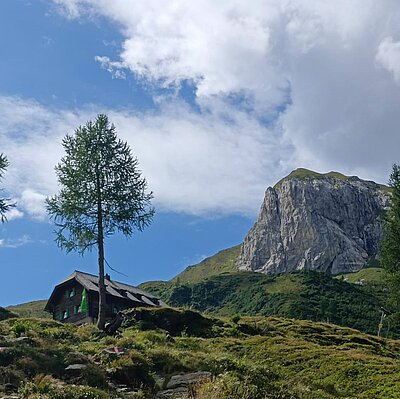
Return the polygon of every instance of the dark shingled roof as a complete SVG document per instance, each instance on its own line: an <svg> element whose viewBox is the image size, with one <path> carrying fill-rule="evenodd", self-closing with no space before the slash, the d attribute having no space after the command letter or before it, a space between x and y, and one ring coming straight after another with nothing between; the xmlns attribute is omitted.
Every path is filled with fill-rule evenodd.
<svg viewBox="0 0 400 399"><path fill-rule="evenodd" d="M105 279L106 291L107 294L115 297L127 299L137 303L139 305L160 307L163 306L167 306L164 302L160 300L153 295L138 288L127 284ZM98 292L98 276L78 271L75 271L56 286L53 291L46 305L45 310L49 311L49 306L52 299L56 292L57 288L72 280L75 280L83 286L87 291Z"/></svg>

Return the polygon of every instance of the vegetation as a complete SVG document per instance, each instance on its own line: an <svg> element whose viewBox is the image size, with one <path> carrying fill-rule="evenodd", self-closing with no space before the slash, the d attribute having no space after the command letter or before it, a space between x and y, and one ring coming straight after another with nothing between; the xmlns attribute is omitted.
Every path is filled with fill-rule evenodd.
<svg viewBox="0 0 400 399"><path fill-rule="evenodd" d="M37 301L33 301L17 305L9 306L6 309L17 314L21 317L50 318L50 313L44 311L44 308L47 302L46 300L39 300Z"/></svg>
<svg viewBox="0 0 400 399"><path fill-rule="evenodd" d="M141 231L151 223L154 211L150 204L152 193L146 193L147 185L138 168L138 161L133 156L127 143L118 139L114 126L110 124L106 115L99 115L96 120L78 128L73 135L68 135L62 140L66 154L55 168L61 188L59 194L47 199L47 210L57 226L57 244L68 252L74 250L83 253L96 245L98 251L99 285L99 304L98 327L104 329L106 302L106 292L104 280L104 239L118 231L130 237L136 229Z"/></svg>
<svg viewBox="0 0 400 399"><path fill-rule="evenodd" d="M227 273L231 273L237 271L235 264L240 252L240 244L231 248L225 249L212 256L207 258L195 265L187 267L186 269L171 280L172 282L189 283L196 283L210 277Z"/></svg>
<svg viewBox="0 0 400 399"><path fill-rule="evenodd" d="M386 272L387 279L392 289L391 290L392 296L398 307L400 300L399 290L400 286L400 202L400 166L395 164L392 171L389 182L392 192L389 209L385 213L383 220L383 237L380 244L380 261Z"/></svg>
<svg viewBox="0 0 400 399"><path fill-rule="evenodd" d="M13 312L9 309L8 309L1 307L0 308L0 320L5 320L5 319L18 317L18 314L17 314Z"/></svg>
<svg viewBox="0 0 400 399"><path fill-rule="evenodd" d="M251 315L278 316L319 321L326 321L341 325L359 329L365 332L376 333L377 325L379 321L380 307L384 305L386 297L386 290L384 284L366 283L358 285L346 282L343 277L335 278L327 274L311 271L280 274L274 277L248 272L234 273L211 277L198 283L188 284L164 283L164 285L148 286L147 289L157 293L165 301L172 306L182 306L195 309L211 315L224 316L231 316L236 314ZM397 336L393 320L388 332L389 336Z"/></svg>
<svg viewBox="0 0 400 399"><path fill-rule="evenodd" d="M384 277L384 269L379 267L368 267L360 270L358 272L341 274L342 275L336 275L335 278L346 281L350 283L362 285L372 285L377 286L386 285Z"/></svg>
<svg viewBox="0 0 400 399"><path fill-rule="evenodd" d="M78 399L125 397L124 390L134 390L137 398L153 398L156 392L165 388L172 375L198 371L209 371L214 378L191 387L192 397L196 399L295 399L366 398L385 399L396 398L400 389L400 372L398 367L400 348L399 342L362 334L358 331L329 324L268 317L242 317L234 322L226 319L210 319L194 312L165 309L138 309L141 321L130 320L117 337L106 337L92 326L78 327L49 320L31 319L8 319L0 322L1 343L0 360L0 391L18 391L23 398ZM85 372L73 376L64 368L73 363L86 364ZM122 347L124 352L120 356L103 350L112 347ZM167 338L172 326L178 326L173 339ZM25 334L18 341L15 337L21 331ZM122 383L126 388L118 390Z"/></svg>
<svg viewBox="0 0 400 399"><path fill-rule="evenodd" d="M0 198L0 221L4 223L7 219L6 218L6 214L11 208L15 206L16 205L11 203L10 204L9 199L4 198ZM9 165L9 163L6 157L2 154L0 154L0 181L1 181L6 170ZM0 194L2 190L0 188Z"/></svg>
<svg viewBox="0 0 400 399"><path fill-rule="evenodd" d="M341 173L333 171L326 173L320 173L316 172L303 168L297 168L288 175L277 182L274 187L275 188L279 187L282 183L288 179L295 178L303 179L307 178L320 179L326 177L330 177L339 180L359 180L358 176L347 176ZM390 187L372 182L371 183L375 184L377 188L383 191L387 192L391 191Z"/></svg>

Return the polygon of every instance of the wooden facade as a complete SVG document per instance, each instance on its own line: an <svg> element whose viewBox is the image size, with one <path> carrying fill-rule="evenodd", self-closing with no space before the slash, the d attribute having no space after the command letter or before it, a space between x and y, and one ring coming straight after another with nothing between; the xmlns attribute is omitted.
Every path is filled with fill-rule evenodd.
<svg viewBox="0 0 400 399"><path fill-rule="evenodd" d="M98 293L97 276L77 271L76 271L55 287L44 309L52 314L53 319L58 321L77 324L90 323L96 323L98 314ZM148 306L166 306L164 303L152 295L135 287L126 284L113 281L108 276L105 280L106 286L106 301L107 305L106 312L106 317L109 319L113 318L119 311L130 308Z"/></svg>

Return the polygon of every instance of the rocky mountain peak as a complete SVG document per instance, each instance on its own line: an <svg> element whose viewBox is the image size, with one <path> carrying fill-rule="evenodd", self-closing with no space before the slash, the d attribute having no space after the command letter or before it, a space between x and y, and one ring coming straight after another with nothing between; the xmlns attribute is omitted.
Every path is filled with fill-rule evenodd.
<svg viewBox="0 0 400 399"><path fill-rule="evenodd" d="M358 271L371 259L376 258L381 231L379 216L388 203L390 188L371 181L366 181L354 176L346 176L335 171L323 174L300 168L293 171L274 186L267 188L257 221L246 236L236 265L239 270L255 271L267 274L274 274L296 270L308 269L329 272L334 274Z"/></svg>

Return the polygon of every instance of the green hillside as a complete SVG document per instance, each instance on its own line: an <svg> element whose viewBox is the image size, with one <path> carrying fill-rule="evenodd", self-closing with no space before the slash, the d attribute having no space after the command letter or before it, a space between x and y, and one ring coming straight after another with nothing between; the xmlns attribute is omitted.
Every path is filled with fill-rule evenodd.
<svg viewBox="0 0 400 399"><path fill-rule="evenodd" d="M340 180L346 180L357 179L362 180L355 176L347 176L339 172L331 171L327 173L320 173L310 170L303 168L298 168L293 170L289 175L283 178L276 183L274 187L275 188L279 187L282 183L284 181L288 179L295 178L303 179L306 178L320 179L324 177L329 177ZM376 183L371 181L370 183L376 184L376 187L383 191L387 192L391 192L391 188L385 185Z"/></svg>
<svg viewBox="0 0 400 399"><path fill-rule="evenodd" d="M240 251L240 245L238 245L221 251L216 254L205 259L197 264L189 266L179 274L168 282L162 281L151 281L143 283L138 287L144 290L148 290L157 295L162 293L166 287L169 287L171 283L175 284L198 283L210 277L224 274L236 272L235 263Z"/></svg>
<svg viewBox="0 0 400 399"><path fill-rule="evenodd" d="M171 282L190 283L196 283L210 277L227 273L236 272L235 263L240 251L240 245L223 250L212 256L205 259L199 263L188 267L182 272L172 279Z"/></svg>
<svg viewBox="0 0 400 399"><path fill-rule="evenodd" d="M22 317L26 317L47 318L51 318L51 315L43 310L47 302L46 300L37 300L39 301L34 301L21 304L12 306L8 306L7 309L17 314Z"/></svg>
<svg viewBox="0 0 400 399"><path fill-rule="evenodd" d="M191 308L214 315L225 316L231 316L235 314L248 315L279 316L318 321L328 321L341 325L359 329L365 332L375 333L379 319L380 308L383 304L384 294L376 291L372 292L369 288L349 283L326 274L310 271L281 274L273 277L255 273L234 273L210 277L203 281L192 284L165 283L153 290L165 301L172 306L181 306ZM393 328L388 334L395 334ZM151 291L152 287L148 285L147 289Z"/></svg>
<svg viewBox="0 0 400 399"><path fill-rule="evenodd" d="M132 398L143 399L157 398L230 399L331 399L335 398L362 399L395 399L400 391L400 343L364 334L354 330L329 324L269 317L243 317L234 321L206 318L194 312L169 309L140 309L136 312L141 321L128 320L117 337L104 336L93 326L78 327L41 319L10 319L0 322L1 341L0 362L0 396L5 393L23 398L74 399ZM176 381L184 381L200 371L202 378L186 388L184 384L177 385ZM122 354L113 354L108 348L121 348ZM73 372L65 369L73 364L81 366Z"/></svg>
<svg viewBox="0 0 400 399"><path fill-rule="evenodd" d="M384 285L384 268L370 267L372 268L364 268L357 272L353 273L349 273L336 276L336 278L341 279L350 283L354 283L358 284L363 285L367 284Z"/></svg>

